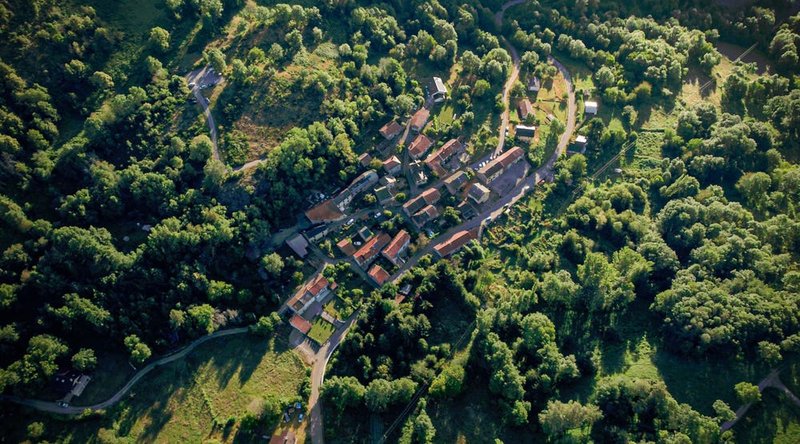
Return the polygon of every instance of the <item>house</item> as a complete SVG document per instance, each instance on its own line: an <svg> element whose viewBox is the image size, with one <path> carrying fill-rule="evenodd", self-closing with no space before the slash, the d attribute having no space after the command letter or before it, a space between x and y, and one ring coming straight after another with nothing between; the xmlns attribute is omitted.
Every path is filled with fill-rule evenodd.
<svg viewBox="0 0 800 444"><path fill-rule="evenodd" d="M528 116L532 115L534 111L531 102L526 97L518 102L517 111L518 109L518 115L520 119L524 121L528 119Z"/></svg>
<svg viewBox="0 0 800 444"><path fill-rule="evenodd" d="M337 246L341 252L347 256L352 256L356 251L351 239L349 238L345 238L337 243Z"/></svg>
<svg viewBox="0 0 800 444"><path fill-rule="evenodd" d="M415 161L410 164L410 168L414 182L418 186L425 184L428 180L428 177L425 171L421 162L419 161Z"/></svg>
<svg viewBox="0 0 800 444"><path fill-rule="evenodd" d="M320 224L311 227L303 233L307 239L311 242L317 242L321 240L325 236L329 233L329 226L325 224Z"/></svg>
<svg viewBox="0 0 800 444"><path fill-rule="evenodd" d="M470 199L471 199L477 204L481 204L485 202L489 199L491 193L489 189L483 185L479 183L474 183L470 188L468 194Z"/></svg>
<svg viewBox="0 0 800 444"><path fill-rule="evenodd" d="M77 378L71 390L70 395L73 397L79 397L84 391L86 387L92 378L86 375L82 375Z"/></svg>
<svg viewBox="0 0 800 444"><path fill-rule="evenodd" d="M464 201L460 202L456 208L461 214L463 219L466 220L473 218L476 214L476 211L473 206L469 204L465 199Z"/></svg>
<svg viewBox="0 0 800 444"><path fill-rule="evenodd" d="M467 174L463 171L458 171L450 176L444 180L444 183L449 192L454 195L458 193L464 185L464 184L468 182L468 178Z"/></svg>
<svg viewBox="0 0 800 444"><path fill-rule="evenodd" d="M587 114L596 115L598 111L598 103L595 101L587 101L584 103L585 113Z"/></svg>
<svg viewBox="0 0 800 444"><path fill-rule="evenodd" d="M580 146L585 146L588 140L587 140L586 136L582 135L577 135L576 140L575 138L575 143Z"/></svg>
<svg viewBox="0 0 800 444"><path fill-rule="evenodd" d="M369 170L356 177L348 187L337 195L333 200L338 209L342 211L348 206L357 195L378 182L379 176L375 170Z"/></svg>
<svg viewBox="0 0 800 444"><path fill-rule="evenodd" d="M395 266L400 266L399 256L408 248L411 238L407 231L401 230L382 251L382 255Z"/></svg>
<svg viewBox="0 0 800 444"><path fill-rule="evenodd" d="M436 207L432 205L428 205L416 213L412 216L412 220L418 228L422 228L427 223L438 218L440 214Z"/></svg>
<svg viewBox="0 0 800 444"><path fill-rule="evenodd" d="M469 242L478 238L479 228L477 227L470 230L463 230L456 233L446 240L434 246L434 251L442 258L446 257L456 252Z"/></svg>
<svg viewBox="0 0 800 444"><path fill-rule="evenodd" d="M389 273L385 269L379 265L375 264L370 269L367 274L381 287L390 277Z"/></svg>
<svg viewBox="0 0 800 444"><path fill-rule="evenodd" d="M386 172L390 174L394 175L400 172L402 167L402 163L397 156L392 156L383 162L383 167Z"/></svg>
<svg viewBox="0 0 800 444"><path fill-rule="evenodd" d="M328 199L305 212L305 216L311 223L316 224L327 222L331 222L339 220L346 217L338 207L334 199Z"/></svg>
<svg viewBox="0 0 800 444"><path fill-rule="evenodd" d="M520 138L533 138L535 135L536 127L532 125L516 125L515 130L515 137Z"/></svg>
<svg viewBox="0 0 800 444"><path fill-rule="evenodd" d="M540 91L541 87L541 82L539 78L535 76L532 76L528 81L528 90L531 92L536 92Z"/></svg>
<svg viewBox="0 0 800 444"><path fill-rule="evenodd" d="M358 157L358 161L361 166L365 168L369 166L372 160L372 156L368 153L363 153Z"/></svg>
<svg viewBox="0 0 800 444"><path fill-rule="evenodd" d="M427 205L432 205L438 202L441 197L441 194L437 188L433 187L427 189L415 198L410 200L403 205L403 210L407 216L411 216Z"/></svg>
<svg viewBox="0 0 800 444"><path fill-rule="evenodd" d="M394 119L383 126L379 131L382 136L387 140L391 140L392 139L403 131L403 127L398 123Z"/></svg>
<svg viewBox="0 0 800 444"><path fill-rule="evenodd" d="M385 246L389 243L391 239L389 235L384 233L381 233L373 237L354 253L354 258L357 264L363 268L374 260Z"/></svg>
<svg viewBox="0 0 800 444"><path fill-rule="evenodd" d="M307 320L295 313L290 319L289 324L294 328L304 334L308 333L312 327L312 324Z"/></svg>
<svg viewBox="0 0 800 444"><path fill-rule="evenodd" d="M457 139L451 139L445 143L442 147L430 154L425 160L425 164L438 176L443 176L447 172L442 165L445 162L463 149L462 143Z"/></svg>
<svg viewBox="0 0 800 444"><path fill-rule="evenodd" d="M477 174L478 178L486 184L490 183L498 177L505 171L524 157L524 151L519 147L513 147L500 155L483 167L478 170Z"/></svg>
<svg viewBox="0 0 800 444"><path fill-rule="evenodd" d="M431 97L435 103L439 103L445 100L447 95L447 90L444 83L440 77L433 77L431 87Z"/></svg>
<svg viewBox="0 0 800 444"><path fill-rule="evenodd" d="M372 237L373 235L372 231L368 228L368 227L364 226L357 231L358 236L364 241L366 241Z"/></svg>
<svg viewBox="0 0 800 444"><path fill-rule="evenodd" d="M295 254L302 259L306 257L308 253L308 249L309 243L303 235L298 233L293 236L286 241L286 244L293 250Z"/></svg>
<svg viewBox="0 0 800 444"><path fill-rule="evenodd" d="M381 186L374 190L376 196L380 204L384 205L394 199L394 195L387 186Z"/></svg>
<svg viewBox="0 0 800 444"><path fill-rule="evenodd" d="M390 189L392 189L396 186L397 182L396 178L390 175L387 175L380 178L380 183Z"/></svg>
<svg viewBox="0 0 800 444"><path fill-rule="evenodd" d="M308 284L304 286L287 301L286 306L295 314L301 315L315 302L320 302L331 293L330 282L319 272Z"/></svg>
<svg viewBox="0 0 800 444"><path fill-rule="evenodd" d="M413 114L411 118L411 129L418 133L424 128L430 116L430 110L423 107Z"/></svg>
<svg viewBox="0 0 800 444"><path fill-rule="evenodd" d="M434 142L429 138L423 134L419 134L410 144L408 148L409 153L410 157L414 159L418 159L428 151Z"/></svg>

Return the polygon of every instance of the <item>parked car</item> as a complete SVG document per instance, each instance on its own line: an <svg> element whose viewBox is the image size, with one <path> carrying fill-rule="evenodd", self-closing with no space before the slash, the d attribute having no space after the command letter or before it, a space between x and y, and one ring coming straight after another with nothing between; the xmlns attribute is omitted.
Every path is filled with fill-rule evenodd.
<svg viewBox="0 0 800 444"><path fill-rule="evenodd" d="M301 412L298 416L298 422L302 422L304 418L304 414L302 413Z"/></svg>

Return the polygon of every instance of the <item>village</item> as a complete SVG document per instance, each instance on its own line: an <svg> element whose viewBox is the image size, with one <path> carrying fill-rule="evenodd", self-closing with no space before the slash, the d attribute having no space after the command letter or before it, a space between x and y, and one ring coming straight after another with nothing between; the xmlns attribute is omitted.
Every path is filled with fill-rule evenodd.
<svg viewBox="0 0 800 444"><path fill-rule="evenodd" d="M338 317L334 305L338 284L325 277L327 268L337 261L346 261L373 289L398 280L425 253L445 258L457 252L470 242L479 239L482 228L493 221L492 212L499 202L521 189L522 194L552 177L533 177L525 148L538 138L533 103L541 87L540 78L531 76L527 81L527 94L517 102L514 111L517 122L504 129L510 149L501 148L472 157L466 141L460 138L436 140L424 133L433 109L447 99L448 89L440 77L433 77L430 82L428 101L405 121L393 118L380 128L379 144L359 156L360 173L347 187L328 197L320 193L304 214L308 228L288 238L284 243L297 257L317 266L317 272L284 303L280 312L294 329L295 343L312 339L315 348L324 344L346 320ZM578 135L571 139L569 154L584 153L587 142L586 136ZM413 289L407 284L399 287L396 302L413 295ZM586 115L597 115L597 102L585 101L584 106ZM555 117L548 113L543 119L549 124ZM501 205L503 213L511 206L509 202ZM523 186L527 178L534 181Z"/></svg>

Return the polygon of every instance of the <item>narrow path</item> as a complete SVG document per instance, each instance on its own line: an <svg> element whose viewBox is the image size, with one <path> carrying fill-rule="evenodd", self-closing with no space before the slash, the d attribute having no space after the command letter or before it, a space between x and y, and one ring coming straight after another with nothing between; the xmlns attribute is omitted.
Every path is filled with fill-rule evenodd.
<svg viewBox="0 0 800 444"><path fill-rule="evenodd" d="M775 388L783 393L796 405L800 408L800 399L784 385L780 378L780 369L774 369L763 379L758 384L758 388L760 393L769 387ZM734 426L746 413L752 405L754 403L748 403L739 407L736 411L736 416L733 420L723 423L720 428L722 432L726 431Z"/></svg>
<svg viewBox="0 0 800 444"><path fill-rule="evenodd" d="M126 393L141 379L156 367L164 365L183 358L200 345L210 340L222 337L246 333L250 330L246 327L236 328L218 331L209 335L199 338L180 350L150 363L141 369L119 390L111 397L105 401L89 406L75 406L61 407L57 402L45 401L33 399L22 398L14 396L1 396L0 400L8 401L36 409L42 411L61 414L72 415L80 414L86 410L100 410L105 409L119 402Z"/></svg>
<svg viewBox="0 0 800 444"><path fill-rule="evenodd" d="M222 78L221 74L216 73L208 65L202 68L191 72L187 75L188 84L192 85L191 90L197 102L202 108L209 128L211 141L213 146L212 154L215 160L220 160L221 158L219 153L217 129L216 124L209 108L209 101L201 93L201 87L205 84L214 85L220 82Z"/></svg>

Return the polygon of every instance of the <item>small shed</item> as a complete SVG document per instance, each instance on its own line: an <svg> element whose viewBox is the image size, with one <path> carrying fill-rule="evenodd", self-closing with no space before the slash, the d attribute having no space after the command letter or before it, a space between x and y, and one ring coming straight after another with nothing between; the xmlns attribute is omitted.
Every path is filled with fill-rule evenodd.
<svg viewBox="0 0 800 444"><path fill-rule="evenodd" d="M584 105L586 115L587 114L596 115L598 112L598 103L595 101L586 101Z"/></svg>
<svg viewBox="0 0 800 444"><path fill-rule="evenodd" d="M435 103L439 103L445 100L447 95L447 90L444 83L440 77L433 77L431 88L431 97Z"/></svg>

